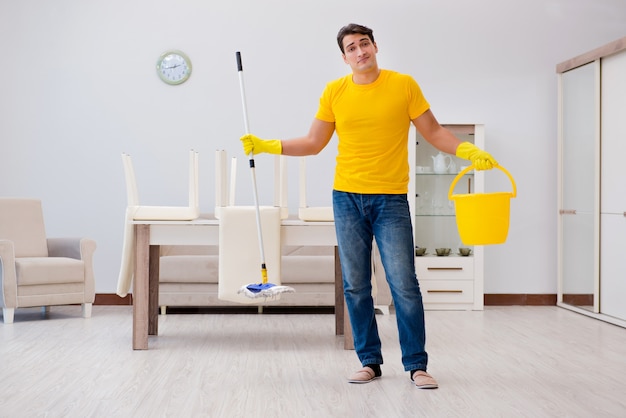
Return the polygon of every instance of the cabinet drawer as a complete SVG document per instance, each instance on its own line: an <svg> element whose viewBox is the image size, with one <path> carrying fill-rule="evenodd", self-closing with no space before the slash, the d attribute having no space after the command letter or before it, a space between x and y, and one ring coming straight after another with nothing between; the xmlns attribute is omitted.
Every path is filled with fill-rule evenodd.
<svg viewBox="0 0 626 418"><path fill-rule="evenodd" d="M419 281L426 280L473 280L473 274L474 262L473 257L416 257L416 273Z"/></svg>
<svg viewBox="0 0 626 418"><path fill-rule="evenodd" d="M473 303L473 289L474 285L473 281L461 280L421 280L419 281L424 304L436 304Z"/></svg>

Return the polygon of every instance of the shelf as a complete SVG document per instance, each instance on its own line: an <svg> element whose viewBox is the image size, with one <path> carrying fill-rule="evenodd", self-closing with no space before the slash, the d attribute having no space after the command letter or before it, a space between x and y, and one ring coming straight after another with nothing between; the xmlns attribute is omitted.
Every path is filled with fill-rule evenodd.
<svg viewBox="0 0 626 418"><path fill-rule="evenodd" d="M416 176L456 176L460 173L441 173L427 172L423 173L415 172ZM474 173L467 173L463 175L466 176L474 176Z"/></svg>
<svg viewBox="0 0 626 418"><path fill-rule="evenodd" d="M420 259L429 258L442 258L440 259L451 258L473 258L473 255L466 256L462 256L458 254L451 254L447 256L438 256L435 254L430 254L426 254L421 256L415 256L415 258L422 258Z"/></svg>

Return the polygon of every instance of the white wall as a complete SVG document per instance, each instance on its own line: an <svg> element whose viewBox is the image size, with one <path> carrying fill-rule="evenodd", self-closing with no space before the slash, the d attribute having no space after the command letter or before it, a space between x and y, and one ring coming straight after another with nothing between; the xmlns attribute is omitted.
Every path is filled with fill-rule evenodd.
<svg viewBox="0 0 626 418"><path fill-rule="evenodd" d="M129 152L135 161L142 203L149 204L185 204L187 152L191 147L201 152L201 210L212 213L214 202L213 167L215 149L226 149L230 155L244 158L238 138L244 132L234 51L242 51L251 130L259 136L285 138L306 133L325 83L348 72L334 38L342 25L355 21L372 27L379 47L380 66L412 74L421 85L439 121L451 123L486 123L487 149L515 175L519 196L512 201L511 227L507 244L486 248L485 293L556 293L556 64L625 35L626 3L622 0L477 0L473 1L427 0L347 1L231 0L222 2L145 0L127 1L0 1L0 52L0 195L42 198L49 236L88 236L96 239L96 292L114 294L118 275L126 200L120 152ZM157 57L169 48L183 49L192 59L193 73L188 83L174 87L163 84L154 73ZM317 179L309 188L310 204L329 205L336 142L332 142L322 153L309 162L310 174ZM260 204L272 204L272 157L257 157ZM241 163L236 204L252 204L247 164ZM507 178L487 174L487 191L508 190ZM292 213L297 209L297 183L291 180L289 197ZM289 169L297 174L297 161L292 160Z"/></svg>

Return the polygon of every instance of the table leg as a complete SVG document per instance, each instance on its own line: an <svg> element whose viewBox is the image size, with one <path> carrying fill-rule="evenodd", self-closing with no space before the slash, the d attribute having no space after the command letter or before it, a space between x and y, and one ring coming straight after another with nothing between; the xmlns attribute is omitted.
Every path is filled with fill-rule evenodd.
<svg viewBox="0 0 626 418"><path fill-rule="evenodd" d="M347 306L344 302L344 315L346 319L345 321L344 330L344 349L347 350L354 350L354 342L353 338L351 325L349 320L349 316L347 310Z"/></svg>
<svg viewBox="0 0 626 418"><path fill-rule="evenodd" d="M150 226L138 224L134 226L135 244L135 262L133 284L133 350L144 350L148 349L148 333L149 287L149 242Z"/></svg>
<svg viewBox="0 0 626 418"><path fill-rule="evenodd" d="M149 318L148 335L158 335L158 316L159 276L160 248L159 245L150 245L149 254L149 287L148 291L149 295L149 301L148 312Z"/></svg>
<svg viewBox="0 0 626 418"><path fill-rule="evenodd" d="M353 339L351 326L348 315L343 292L343 283L340 259L337 245L335 248L335 313L336 335L344 335L344 349L349 350L354 349Z"/></svg>
<svg viewBox="0 0 626 418"><path fill-rule="evenodd" d="M339 255L337 245L334 248L335 272L335 317L336 335L344 335L344 304L343 285L341 267Z"/></svg>

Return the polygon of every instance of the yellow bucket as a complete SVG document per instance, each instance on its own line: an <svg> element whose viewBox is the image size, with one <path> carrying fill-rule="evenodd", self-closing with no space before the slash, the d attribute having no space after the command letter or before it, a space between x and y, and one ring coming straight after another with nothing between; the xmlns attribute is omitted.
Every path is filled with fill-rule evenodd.
<svg viewBox="0 0 626 418"><path fill-rule="evenodd" d="M516 184L510 173L501 166L495 166L508 176L512 184L512 192L462 194L452 194L457 183L466 173L475 167L472 165L459 172L451 184L448 195L449 199L455 202L457 228L464 245L481 245L500 244L505 242L508 234L510 213L510 198L516 197Z"/></svg>

